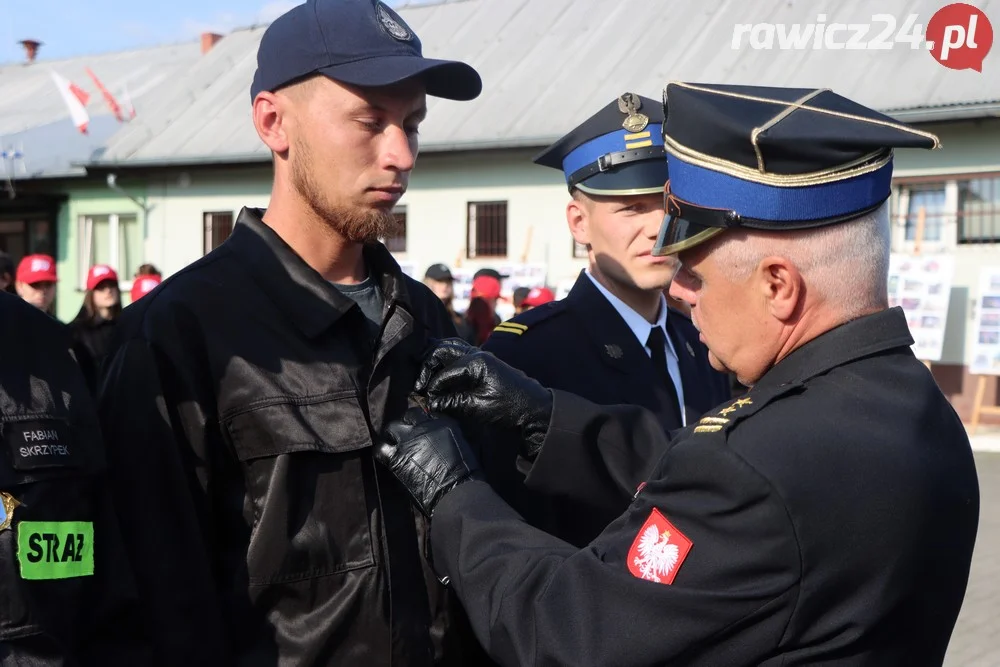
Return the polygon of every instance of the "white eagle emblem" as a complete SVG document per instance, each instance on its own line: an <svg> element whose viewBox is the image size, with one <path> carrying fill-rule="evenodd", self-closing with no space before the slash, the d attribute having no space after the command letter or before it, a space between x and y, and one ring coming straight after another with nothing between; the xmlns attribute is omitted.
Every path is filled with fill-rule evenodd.
<svg viewBox="0 0 1000 667"><path fill-rule="evenodd" d="M671 534L669 530L661 533L656 525L649 525L643 533L638 544L638 555L634 557L634 563L642 579L655 582L662 583L661 577L668 577L677 565L680 555L678 546L669 542Z"/></svg>

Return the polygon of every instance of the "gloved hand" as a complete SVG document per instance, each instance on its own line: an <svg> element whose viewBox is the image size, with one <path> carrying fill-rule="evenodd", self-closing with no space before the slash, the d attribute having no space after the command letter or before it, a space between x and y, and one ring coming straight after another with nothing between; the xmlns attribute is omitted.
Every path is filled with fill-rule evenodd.
<svg viewBox="0 0 1000 667"><path fill-rule="evenodd" d="M434 350L425 361L416 389L428 397L430 410L434 413L442 413L454 418L471 434L480 434L495 428L505 430L521 442L520 453L527 459L534 460L545 439L551 417L553 400L551 392L536 381L504 363L491 354L473 348L462 355L457 345L448 345Z"/></svg>
<svg viewBox="0 0 1000 667"><path fill-rule="evenodd" d="M460 338L448 338L434 341L431 348L424 353L421 369L415 384L415 391L422 394L431 377L443 368L462 357L477 351L477 347Z"/></svg>
<svg viewBox="0 0 1000 667"><path fill-rule="evenodd" d="M450 491L463 482L481 478L478 465L457 423L447 418L433 418L418 408L410 408L401 419L388 423L385 430L385 440L375 450L375 458L393 473L408 491L422 512L430 519L438 502Z"/></svg>

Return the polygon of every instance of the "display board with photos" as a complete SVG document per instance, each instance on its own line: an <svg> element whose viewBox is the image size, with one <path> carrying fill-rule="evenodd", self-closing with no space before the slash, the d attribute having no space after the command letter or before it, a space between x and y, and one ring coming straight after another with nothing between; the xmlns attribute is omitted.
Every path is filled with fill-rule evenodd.
<svg viewBox="0 0 1000 667"><path fill-rule="evenodd" d="M975 341L973 347L972 363L970 369L971 373L985 375L1000 375L1000 267L984 267L981 272L976 308Z"/></svg>
<svg viewBox="0 0 1000 667"><path fill-rule="evenodd" d="M925 361L940 361L943 348L947 315L954 272L954 257L950 255L915 255L891 254L888 284L889 307L901 306L905 314L910 331L914 341L913 350L916 357Z"/></svg>

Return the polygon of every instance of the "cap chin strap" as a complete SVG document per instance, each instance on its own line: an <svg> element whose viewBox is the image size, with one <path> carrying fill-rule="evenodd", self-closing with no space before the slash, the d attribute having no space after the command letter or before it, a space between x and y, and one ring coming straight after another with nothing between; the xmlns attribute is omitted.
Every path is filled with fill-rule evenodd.
<svg viewBox="0 0 1000 667"><path fill-rule="evenodd" d="M629 150L602 155L598 160L582 167L571 174L567 182L568 187L572 188L582 181L596 174L604 172L628 163L644 160L660 158L665 160L666 152L663 146L652 146L644 148Z"/></svg>

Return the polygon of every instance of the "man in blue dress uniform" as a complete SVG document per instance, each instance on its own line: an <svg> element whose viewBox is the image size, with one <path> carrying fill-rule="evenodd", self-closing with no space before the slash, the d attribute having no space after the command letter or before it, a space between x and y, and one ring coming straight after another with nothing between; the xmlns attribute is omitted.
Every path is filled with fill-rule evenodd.
<svg viewBox="0 0 1000 667"><path fill-rule="evenodd" d="M653 411L665 432L677 430L731 396L727 376L712 369L697 331L685 314L669 306L663 293L678 265L673 257L657 257L651 254L664 213L663 190L668 177L662 134L662 103L626 92L541 153L534 162L563 171L571 197L566 207L566 220L575 240L588 248L588 263L567 298L533 308L498 326L483 348L548 387L569 391L599 404L635 404ZM489 456L483 464L501 493L535 524L574 543L587 544L622 508L583 516L575 509L525 492L510 460L495 461Z"/></svg>

